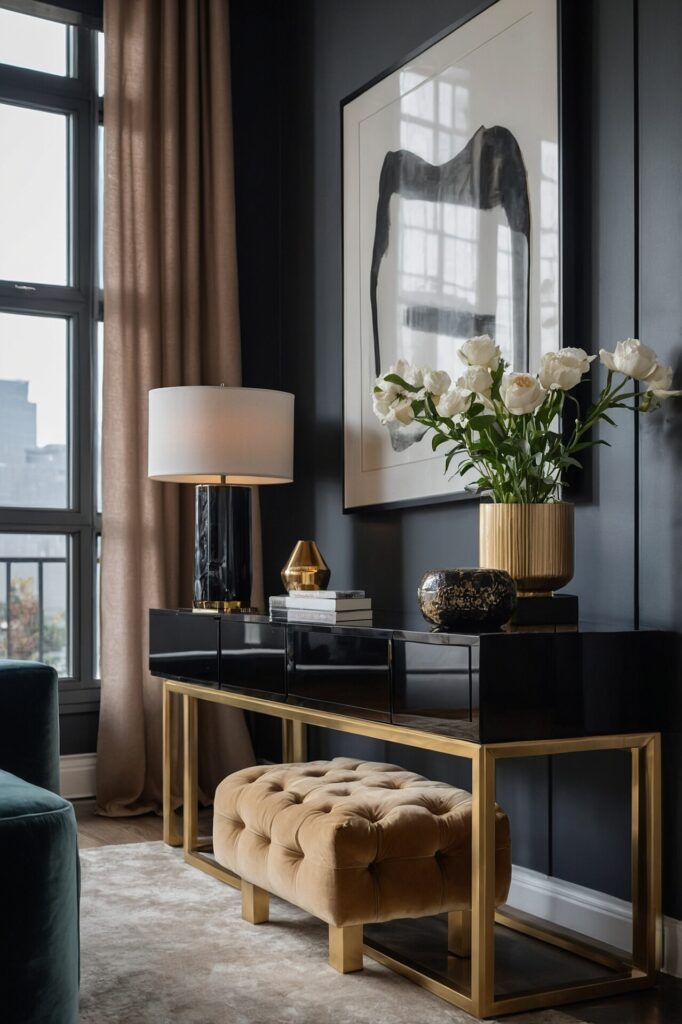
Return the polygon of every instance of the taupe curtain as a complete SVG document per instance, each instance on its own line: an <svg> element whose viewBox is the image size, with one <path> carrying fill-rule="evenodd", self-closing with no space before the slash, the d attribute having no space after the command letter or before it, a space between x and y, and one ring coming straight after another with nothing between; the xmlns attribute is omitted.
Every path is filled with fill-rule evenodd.
<svg viewBox="0 0 682 1024"><path fill-rule="evenodd" d="M97 760L98 809L109 815L135 814L158 808L161 798L161 686L147 671L148 608L188 606L191 599L193 488L147 480L147 395L151 387L241 382L234 204L228 10L227 0L106 0L104 12L106 58L104 247L105 329L103 419L103 523L101 577L102 690ZM255 760L242 714L218 707L202 709L200 783L209 797L221 777Z"/></svg>

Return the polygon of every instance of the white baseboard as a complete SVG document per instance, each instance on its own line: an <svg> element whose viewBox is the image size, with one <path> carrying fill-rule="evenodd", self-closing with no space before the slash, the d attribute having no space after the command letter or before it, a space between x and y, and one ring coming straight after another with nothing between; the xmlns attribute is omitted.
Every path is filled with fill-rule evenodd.
<svg viewBox="0 0 682 1024"><path fill-rule="evenodd" d="M69 800L94 797L96 792L96 753L85 753L84 754L64 755L60 757L60 768L61 792L64 797Z"/></svg>
<svg viewBox="0 0 682 1024"><path fill-rule="evenodd" d="M508 902L510 906L623 950L631 950L631 904L615 897L602 893L516 865L512 869L512 882ZM672 918L664 917L664 971L676 977L682 977L682 922Z"/></svg>

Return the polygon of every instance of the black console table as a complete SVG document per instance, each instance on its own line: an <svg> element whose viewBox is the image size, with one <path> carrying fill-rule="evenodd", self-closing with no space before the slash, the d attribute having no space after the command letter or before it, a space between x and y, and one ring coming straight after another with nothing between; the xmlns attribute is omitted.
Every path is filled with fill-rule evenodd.
<svg viewBox="0 0 682 1024"><path fill-rule="evenodd" d="M365 953L478 1017L511 1013L649 986L655 981L661 949L660 841L660 754L659 713L651 680L664 678L667 634L592 626L473 634L431 631L420 618L375 615L373 626L274 623L264 616L196 614L186 611L150 611L150 671L164 682L164 839L172 845L184 845L185 860L238 887L241 881L216 865L199 840L197 824L197 701L204 700L281 718L285 760L305 760L307 725L353 733L466 758L472 764L472 952L470 974L463 978L454 967L426 968L388 945L376 925L365 938ZM498 759L608 749L628 750L631 755L633 952L600 947L560 928L505 908L495 912L493 897L495 766ZM572 952L599 974L578 972L579 982L516 994L495 988L496 935L495 923ZM184 720L184 808L182 837L175 830L171 788L171 737L175 694L182 695Z"/></svg>

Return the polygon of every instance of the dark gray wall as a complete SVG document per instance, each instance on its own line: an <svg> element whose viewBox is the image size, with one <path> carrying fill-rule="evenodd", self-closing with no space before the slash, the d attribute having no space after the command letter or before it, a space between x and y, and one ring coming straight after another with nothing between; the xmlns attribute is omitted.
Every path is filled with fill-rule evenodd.
<svg viewBox="0 0 682 1024"><path fill-rule="evenodd" d="M682 189L681 185L682 149L682 6L674 0L648 0L639 4L638 59L639 77L639 146L639 262L638 289L640 332L676 370L676 382L682 381ZM638 510L639 514L639 613L642 626L682 629L682 400L668 405L662 415L641 421L638 440L639 462ZM682 918L682 769L680 672L670 692L664 737L664 904L667 912Z"/></svg>
<svg viewBox="0 0 682 1024"><path fill-rule="evenodd" d="M470 0L298 0L286 4L232 0L233 57L240 282L245 383L287 388L297 393L295 485L263 489L264 551L267 593L279 591L278 571L297 537L314 536L329 561L336 586L364 586L382 609L411 607L420 574L432 565L476 565L478 515L475 501L383 513L342 515L340 100L475 8ZM577 50L565 72L574 131L567 167L572 200L565 228L575 238L575 256L565 261L568 333L563 340L597 351L626 336L639 334L672 363L680 363L680 278L682 267L680 164L682 160L682 7L673 0L577 0L564 6ZM680 475L681 405L639 422L627 414L608 436L613 448L598 451L577 491L577 573L570 589L579 594L584 617L678 629L682 618ZM514 820L515 861L619 896L629 896L628 767L623 756L602 754L518 764L501 775L497 794ZM682 918L680 757L678 737L682 714L674 685L669 698L665 740L665 910ZM322 739L317 749L385 756L458 783L467 779L440 757L358 741Z"/></svg>

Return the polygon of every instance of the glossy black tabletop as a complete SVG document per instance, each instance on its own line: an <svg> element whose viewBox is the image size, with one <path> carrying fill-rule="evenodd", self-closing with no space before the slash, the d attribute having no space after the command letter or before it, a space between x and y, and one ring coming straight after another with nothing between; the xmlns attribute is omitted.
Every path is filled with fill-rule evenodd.
<svg viewBox="0 0 682 1024"><path fill-rule="evenodd" d="M581 623L579 627L539 627L476 633L447 632L431 628L418 614L375 614L372 624L281 623L259 615L196 614L188 610L151 610L150 615L150 671L155 675L325 710L465 738L479 743L658 730L660 718L658 696L670 667L669 634L652 631L634 631L619 623Z"/></svg>
<svg viewBox="0 0 682 1024"><path fill-rule="evenodd" d="M228 619L246 624L265 625L287 625L291 627L337 634L410 640L427 643L474 646L480 645L481 637L530 633L624 633L633 632L631 624L622 621L600 620L583 620L577 625L543 625L516 627L508 625L496 630L465 631L447 630L429 624L419 611L373 611L371 622L329 624L316 622L284 623L261 614L236 614L222 615L204 612L198 613L187 607L167 613Z"/></svg>

